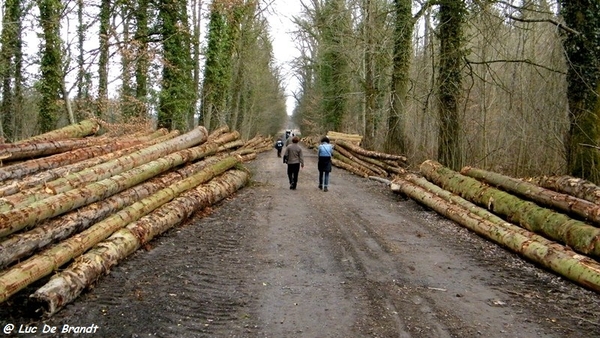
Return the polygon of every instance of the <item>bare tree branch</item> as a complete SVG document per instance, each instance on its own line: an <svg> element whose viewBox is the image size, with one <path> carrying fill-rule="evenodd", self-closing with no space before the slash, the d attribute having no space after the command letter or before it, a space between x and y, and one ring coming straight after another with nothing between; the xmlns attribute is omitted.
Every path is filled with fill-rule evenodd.
<svg viewBox="0 0 600 338"><path fill-rule="evenodd" d="M553 19L524 19L516 17L511 15L507 15L506 17L513 20L521 22L536 23L543 22L547 22L555 25L560 29L564 30L572 34L579 35L582 33L570 28L559 22Z"/></svg>
<svg viewBox="0 0 600 338"><path fill-rule="evenodd" d="M467 59L466 58L466 62L469 64L486 64L484 65L495 63L524 63L532 65L536 67L542 68L547 70L553 72L561 74L566 74L566 72L554 69L548 67L534 62L528 59L507 60L507 59L494 60L480 61L474 61Z"/></svg>

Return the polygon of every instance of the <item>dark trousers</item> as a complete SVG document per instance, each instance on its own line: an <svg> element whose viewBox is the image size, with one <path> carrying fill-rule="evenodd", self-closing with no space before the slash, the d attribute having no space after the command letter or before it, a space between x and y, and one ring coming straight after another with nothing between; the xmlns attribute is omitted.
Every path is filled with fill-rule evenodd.
<svg viewBox="0 0 600 338"><path fill-rule="evenodd" d="M290 164L288 163L287 173L288 175L289 181L291 188L296 188L296 187L298 180L298 176L300 168L300 163Z"/></svg>

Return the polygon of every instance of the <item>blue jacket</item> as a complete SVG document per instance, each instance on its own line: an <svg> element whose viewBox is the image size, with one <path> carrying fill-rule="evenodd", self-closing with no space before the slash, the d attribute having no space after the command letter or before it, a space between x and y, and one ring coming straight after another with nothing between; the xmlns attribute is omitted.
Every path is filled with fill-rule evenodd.
<svg viewBox="0 0 600 338"><path fill-rule="evenodd" d="M325 143L321 143L318 147L318 156L321 157L332 157L333 155L333 145L323 142Z"/></svg>

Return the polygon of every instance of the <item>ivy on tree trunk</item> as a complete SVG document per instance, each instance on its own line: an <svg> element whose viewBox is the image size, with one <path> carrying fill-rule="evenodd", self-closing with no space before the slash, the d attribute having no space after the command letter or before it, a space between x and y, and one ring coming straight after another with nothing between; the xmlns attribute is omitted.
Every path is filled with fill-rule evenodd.
<svg viewBox="0 0 600 338"><path fill-rule="evenodd" d="M567 93L569 121L570 125L565 144L568 169L570 175L588 180L597 184L600 183L600 152L592 146L598 146L600 139L600 9L600 3L596 0L561 0L561 13L567 26L578 33L569 32L563 42L568 62L567 80L568 84Z"/></svg>

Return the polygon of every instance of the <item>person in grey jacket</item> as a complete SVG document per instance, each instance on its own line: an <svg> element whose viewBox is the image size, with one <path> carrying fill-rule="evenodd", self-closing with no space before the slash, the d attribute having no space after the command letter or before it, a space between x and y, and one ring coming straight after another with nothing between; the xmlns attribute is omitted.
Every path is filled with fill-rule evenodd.
<svg viewBox="0 0 600 338"><path fill-rule="evenodd" d="M296 135L292 139L292 144L286 147L285 154L284 152L283 162L287 164L287 173L290 185L290 190L295 190L297 185L298 179L298 175L301 167L304 168L304 162L302 150L298 143L299 139Z"/></svg>

